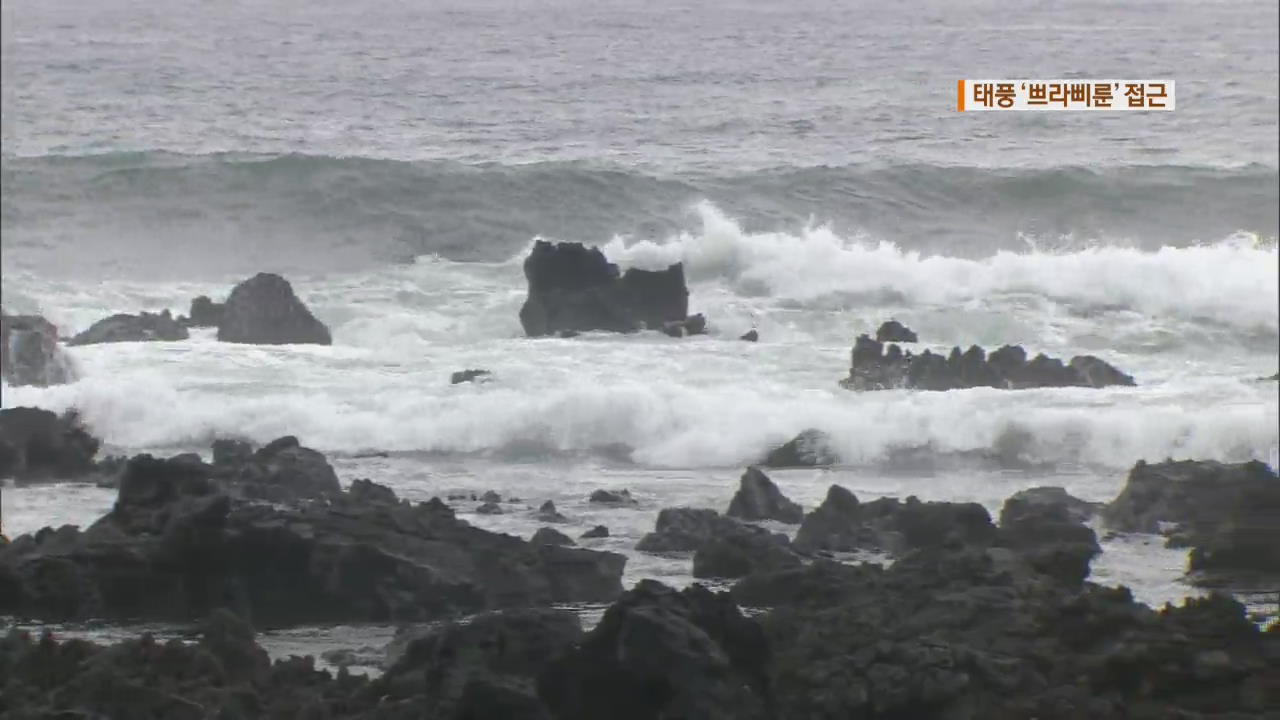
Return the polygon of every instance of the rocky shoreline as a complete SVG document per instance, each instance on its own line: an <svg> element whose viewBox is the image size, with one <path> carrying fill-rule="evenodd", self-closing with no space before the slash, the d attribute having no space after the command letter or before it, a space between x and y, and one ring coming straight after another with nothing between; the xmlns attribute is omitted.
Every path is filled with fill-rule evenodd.
<svg viewBox="0 0 1280 720"><path fill-rule="evenodd" d="M1171 543L1194 547L1190 578L1216 585L1277 580L1272 556L1255 552L1266 543L1280 547L1280 529L1254 521L1276 505L1280 489L1275 472L1260 463L1139 462L1117 500L1101 508L1052 487L1022 491L1007 500L996 522L978 505L886 498L866 503L837 485L809 512L789 500L758 467L747 469L725 515L707 508L667 508L639 551L690 554L694 576L733 582L728 593L695 586L679 591L647 579L624 592L622 555L573 547L547 533L531 542L471 527L439 499L412 505L381 485L357 478L345 490L324 456L287 436L258 449L238 441L218 441L208 456L136 457L115 466L78 466L86 472L116 473L117 503L90 528L48 528L0 546L0 614L42 622L84 620L194 622L204 630L198 643L140 638L108 646L12 631L0 644L1 717L94 716L120 717L537 718L802 718L815 717L922 718L1267 718L1280 701L1280 623L1262 632L1229 595L1215 595L1155 611L1135 601L1128 591L1086 581L1099 542L1086 521L1097 514L1115 531L1165 532ZM256 629L326 622L427 622L443 623L404 640L397 660L375 679L319 671L311 658L270 661L254 639ZM599 624L585 633L577 614L554 608L565 603L611 603ZM892 564L847 564L831 559L858 549L887 553ZM759 520L796 526L795 538L757 526ZM600 493L597 503L627 503L623 493ZM47 429L62 425L27 411Z"/></svg>

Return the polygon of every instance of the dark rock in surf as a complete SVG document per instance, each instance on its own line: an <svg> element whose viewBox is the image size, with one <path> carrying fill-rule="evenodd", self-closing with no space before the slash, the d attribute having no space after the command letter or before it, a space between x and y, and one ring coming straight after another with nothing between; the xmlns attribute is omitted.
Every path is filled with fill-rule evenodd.
<svg viewBox="0 0 1280 720"><path fill-rule="evenodd" d="M660 512L653 532L644 536L636 547L638 551L655 553L693 552L693 574L697 577L739 577L755 570L793 566L800 563L785 535L772 533L762 528L720 515L712 509L668 508Z"/></svg>
<svg viewBox="0 0 1280 720"><path fill-rule="evenodd" d="M191 302L186 323L187 327L216 327L220 325L224 316L225 304L213 302L209 297L203 295L194 298Z"/></svg>
<svg viewBox="0 0 1280 720"><path fill-rule="evenodd" d="M29 407L0 409L0 479L12 478L21 483L44 481L82 479L96 471L94 459L101 442L85 429L74 410L60 416L50 411Z"/></svg>
<svg viewBox="0 0 1280 720"><path fill-rule="evenodd" d="M660 272L631 269L621 275L617 266L608 262L598 248L588 248L578 243L551 243L538 240L523 266L528 285L528 296L520 311L520 320L526 334L530 337L592 331L633 332L645 328L683 334L696 334L705 330L705 321L688 315L688 293L682 264L677 263Z"/></svg>
<svg viewBox="0 0 1280 720"><path fill-rule="evenodd" d="M1049 486L1039 486L1020 491L1009 497L1003 505L1000 517L1001 526L1033 512L1038 508L1061 508L1063 514L1075 523L1084 523L1102 510L1105 504L1085 501L1070 495L1063 487Z"/></svg>
<svg viewBox="0 0 1280 720"><path fill-rule="evenodd" d="M706 330L706 322L705 317L701 314L695 314L684 320L667 322L663 324L661 328L663 333L669 336L678 338L693 335L705 334Z"/></svg>
<svg viewBox="0 0 1280 720"><path fill-rule="evenodd" d="M927 350L914 356L894 344L886 345L863 334L856 339L852 352L849 376L840 382L847 389L867 391L903 388L936 391L981 387L1016 389L1039 387L1084 387L1133 386L1133 378L1094 356L1077 356L1068 364L1041 354L1027 362L1025 350L1018 346L1005 346L988 355L982 347L974 346L963 352L956 346L946 358Z"/></svg>
<svg viewBox="0 0 1280 720"><path fill-rule="evenodd" d="M1267 587L1280 583L1280 479L1274 470L1259 461L1232 464L1209 461L1169 461L1153 464L1139 462L1131 469L1124 490L1104 509L1103 518L1109 528L1125 532L1158 533L1166 536L1171 547L1191 547L1190 578L1198 584L1244 587Z"/></svg>
<svg viewBox="0 0 1280 720"><path fill-rule="evenodd" d="M592 492L587 502L598 504L625 505L634 505L638 504L627 489L615 492L601 489Z"/></svg>
<svg viewBox="0 0 1280 720"><path fill-rule="evenodd" d="M567 522L567 518L558 511L553 501L547 500L539 508L535 516L538 521L546 523L562 523Z"/></svg>
<svg viewBox="0 0 1280 720"><path fill-rule="evenodd" d="M770 644L757 623L743 616L727 593L716 594L697 586L678 592L650 580L643 580L607 610L597 627L545 668L538 678L538 693L557 720L692 718L703 720L762 720L775 717L769 680Z"/></svg>
<svg viewBox="0 0 1280 720"><path fill-rule="evenodd" d="M476 508L475 512L478 514L487 515L493 515L504 514L504 510L495 502L485 502Z"/></svg>
<svg viewBox="0 0 1280 720"><path fill-rule="evenodd" d="M71 361L59 346L57 328L43 317L31 315L8 316L0 309L0 379L12 386L32 386L43 387L68 383L75 379L75 374Z"/></svg>
<svg viewBox="0 0 1280 720"><path fill-rule="evenodd" d="M766 467L775 468L824 466L835 464L838 460L830 445L830 437L825 433L816 429L809 429L802 432L794 438L768 453L761 464Z"/></svg>
<svg viewBox="0 0 1280 720"><path fill-rule="evenodd" d="M470 369L452 373L451 378L451 384L458 384L466 382L483 382L489 379L491 375L491 371L480 369Z"/></svg>
<svg viewBox="0 0 1280 720"><path fill-rule="evenodd" d="M988 546L994 539L997 531L984 507L974 503L922 502L911 496L904 503L894 498L883 498L862 504L853 493L837 485L832 485L823 503L805 518L795 537L794 546L800 552L849 552L862 550L887 552L895 555L922 548L953 546Z"/></svg>
<svg viewBox="0 0 1280 720"><path fill-rule="evenodd" d="M131 459L122 477L114 509L86 530L69 527L22 536L0 550L0 613L57 621L97 618L112 620L181 621L204 616L224 605L259 624L278 625L343 622L421 621L506 607L609 601L621 593L622 555L532 543L485 531L464 522L438 500L413 505L398 501L389 489L362 481L348 492L326 493L320 499L265 503L247 498L243 479L260 471L231 472L181 458L159 460L143 455ZM292 469L280 459L295 445L255 454L252 464L275 468L276 477ZM328 486L326 476L293 485L312 488Z"/></svg>
<svg viewBox="0 0 1280 720"><path fill-rule="evenodd" d="M610 537L610 532L606 526L598 525L585 532L580 536L583 539L596 539Z"/></svg>
<svg viewBox="0 0 1280 720"><path fill-rule="evenodd" d="M568 536L550 527L542 527L534 533L529 542L536 545L544 544L548 545L569 546L575 545L575 542Z"/></svg>
<svg viewBox="0 0 1280 720"><path fill-rule="evenodd" d="M495 491L491 490L487 490L479 498L482 502L489 503L498 503L502 502L501 496Z"/></svg>
<svg viewBox="0 0 1280 720"><path fill-rule="evenodd" d="M774 520L786 523L800 523L803 518L803 510L798 504L785 497L769 477L755 467L749 467L740 478L740 487L731 500L726 515L744 520Z"/></svg>
<svg viewBox="0 0 1280 720"><path fill-rule="evenodd" d="M742 335L739 339L744 341L751 342L757 342L759 338L759 332L755 329L753 329Z"/></svg>
<svg viewBox="0 0 1280 720"><path fill-rule="evenodd" d="M278 274L260 273L234 287L225 304L222 320L218 326L217 339L224 342L248 344L332 344L332 339L328 328L313 316L309 309L296 296L290 283Z"/></svg>
<svg viewBox="0 0 1280 720"><path fill-rule="evenodd" d="M875 339L879 342L908 342L913 343L918 342L917 334L901 323L895 320L890 320L883 323L877 330Z"/></svg>
<svg viewBox="0 0 1280 720"><path fill-rule="evenodd" d="M176 321L167 309L159 313L142 312L137 315L117 314L97 322L68 341L69 346L122 342L161 341L176 341L188 339L189 335L187 329Z"/></svg>

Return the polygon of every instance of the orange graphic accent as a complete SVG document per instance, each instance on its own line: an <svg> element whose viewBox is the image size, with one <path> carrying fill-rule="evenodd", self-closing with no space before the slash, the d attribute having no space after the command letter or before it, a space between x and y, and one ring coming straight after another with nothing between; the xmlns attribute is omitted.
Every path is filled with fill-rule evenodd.
<svg viewBox="0 0 1280 720"><path fill-rule="evenodd" d="M958 112L965 112L965 80L958 80Z"/></svg>

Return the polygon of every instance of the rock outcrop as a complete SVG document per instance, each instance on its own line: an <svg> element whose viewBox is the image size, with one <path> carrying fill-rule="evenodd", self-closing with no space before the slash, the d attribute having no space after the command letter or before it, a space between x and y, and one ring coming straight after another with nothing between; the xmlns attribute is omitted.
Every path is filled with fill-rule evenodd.
<svg viewBox="0 0 1280 720"><path fill-rule="evenodd" d="M332 339L328 328L316 318L294 293L291 284L278 274L261 273L235 286L226 301L216 339L225 342L251 344L332 344Z"/></svg>
<svg viewBox="0 0 1280 720"><path fill-rule="evenodd" d="M116 314L95 323L69 340L68 345L83 345L122 342L167 341L188 340L189 334L186 328L172 317L168 309L158 313L141 312L137 315L123 314Z"/></svg>
<svg viewBox="0 0 1280 720"><path fill-rule="evenodd" d="M770 659L768 643L758 624L743 616L726 593L717 595L697 586L679 592L645 579L607 610L597 627L539 674L538 692L557 720L696 718L703 720L762 720L775 717L767 670Z"/></svg>
<svg viewBox="0 0 1280 720"><path fill-rule="evenodd" d="M951 546L988 546L994 541L997 531L984 507L975 503L924 502L909 496L905 502L892 498L883 498L862 504L853 493L840 486L832 485L823 503L805 518L795 537L794 546L800 552L813 553L821 551L832 552L877 551L900 555L910 550Z"/></svg>
<svg viewBox="0 0 1280 720"><path fill-rule="evenodd" d="M592 492L587 502L598 504L619 505L637 505L637 501L633 498L628 489L623 489L619 491L612 491L599 489Z"/></svg>
<svg viewBox="0 0 1280 720"><path fill-rule="evenodd" d="M29 407L0 409L0 479L12 478L19 482L84 479L96 470L94 459L101 442L82 426L76 413L70 411L60 416L50 411Z"/></svg>
<svg viewBox="0 0 1280 720"><path fill-rule="evenodd" d="M1061 487L1039 487L1019 492L1005 501L1000 514L999 543L1016 551L1038 572L1076 586L1088 576L1092 559L1102 552L1093 530L1084 524L1096 509L1094 505L1070 496Z"/></svg>
<svg viewBox="0 0 1280 720"><path fill-rule="evenodd" d="M677 335L696 334L705 331L705 320L688 314L688 293L682 264L677 263L660 272L631 269L621 274L615 264L609 263L598 248L588 248L578 243L551 243L539 240L523 264L528 286L528 296L520 311L520 320L526 334L531 337L590 331L632 332L647 328Z"/></svg>
<svg viewBox="0 0 1280 720"><path fill-rule="evenodd" d="M71 361L58 345L58 332L55 326L42 317L31 315L10 316L0 311L0 379L12 386L34 386L43 387L68 383L75 379L75 374Z"/></svg>
<svg viewBox="0 0 1280 720"><path fill-rule="evenodd" d="M901 323L895 320L890 320L883 323L876 331L876 340L880 342L908 342L913 343L918 342L918 337L916 333Z"/></svg>
<svg viewBox="0 0 1280 720"><path fill-rule="evenodd" d="M1280 633L1262 633L1245 616L1244 608L1230 599L1214 596L1157 612L1135 601L1126 588L1104 588L1042 576L1009 549L931 548L914 552L885 569L822 563L744 578L732 590L739 604L772 606L773 610L761 618L774 658L768 675L779 718L1038 718L1042 720L1225 717L1263 719L1280 701Z"/></svg>
<svg viewBox="0 0 1280 720"><path fill-rule="evenodd" d="M762 528L722 516L714 510L689 508L667 508L660 511L654 531L644 536L637 545L638 551L654 553L693 552L693 576L698 577L740 577L758 569L790 567L801 564L785 535L772 533Z"/></svg>
<svg viewBox="0 0 1280 720"><path fill-rule="evenodd" d="M905 352L896 344L886 344L862 334L856 340L851 355L850 374L840 385L853 390L879 390L899 388L939 391L977 387L1016 389L1043 387L1082 387L1133 386L1133 378L1094 356L1076 356L1068 364L1041 354L1027 362L1025 350L1019 346L1004 346L988 355L984 349L975 345L963 352L956 346L946 358L926 350L918 355Z"/></svg>
<svg viewBox="0 0 1280 720"><path fill-rule="evenodd" d="M771 479L757 468L749 467L740 479L740 487L731 500L726 515L748 521L763 520L775 520L785 523L800 523L803 518L803 509L796 503L785 497Z"/></svg>
<svg viewBox="0 0 1280 720"><path fill-rule="evenodd" d="M162 461L143 455L130 459L121 478L115 508L84 531L68 526L19 537L0 549L0 613L53 621L94 618L176 622L204 616L226 606L261 625L373 621L418 621L508 607L611 600L620 593L624 556L529 542L469 526L438 500L414 505L399 501L389 489L363 480L347 491L336 490L312 453L289 439L261 449L243 466L211 466L185 456Z"/></svg>
<svg viewBox="0 0 1280 720"><path fill-rule="evenodd" d="M1280 580L1280 484L1276 472L1260 461L1232 464L1208 461L1170 461L1153 464L1138 462L1131 470L1122 493L1102 512L1108 528L1126 532L1166 534L1170 547L1192 547L1190 563L1191 579L1199 584L1247 587L1274 587Z"/></svg>
<svg viewBox="0 0 1280 720"><path fill-rule="evenodd" d="M770 451L760 464L766 467L775 468L824 466L834 464L839 460L831 446L831 438L821 430L807 429L791 440Z"/></svg>
<svg viewBox="0 0 1280 720"><path fill-rule="evenodd" d="M189 313L184 323L189 327L218 327L222 322L225 310L225 303L214 303L209 297L201 295L191 301Z"/></svg>
<svg viewBox="0 0 1280 720"><path fill-rule="evenodd" d="M757 342L759 339L759 335L758 330L753 328L739 337L739 339L744 341L751 342Z"/></svg>

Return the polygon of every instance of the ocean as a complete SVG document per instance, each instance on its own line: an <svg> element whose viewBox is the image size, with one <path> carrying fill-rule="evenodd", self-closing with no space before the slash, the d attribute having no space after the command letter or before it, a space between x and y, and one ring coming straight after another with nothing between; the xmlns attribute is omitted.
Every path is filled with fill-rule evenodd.
<svg viewBox="0 0 1280 720"><path fill-rule="evenodd" d="M980 501L994 513L1019 488L1056 484L1087 500L1110 501L1138 459L1278 460L1280 414L1274 380L1280 344L1278 13L1276 2L919 2L584 2L172 2L152 7L122 0L12 1L3 6L2 278L5 311L42 313L69 335L114 312L183 311L198 293L222 299L234 284L260 271L280 272L335 336L332 347L220 345L208 330L176 343L126 343L69 348L82 379L65 387L3 389L3 407L77 408L111 454L205 452L213 438L235 436L261 443L289 433L330 456L344 482L367 476L414 500L491 490L521 499L502 515L475 515L470 500L454 506L473 524L529 537L535 508L550 498L567 517L571 536L603 523L612 536L585 544L628 554L627 581L691 582L689 563L633 551L663 506L726 507L744 467L804 429L818 428L833 437L838 466L770 472L785 494L812 509L835 482L867 499L888 496ZM520 265L536 238L592 243L625 268L685 262L692 310L708 317L709 335L675 340L656 333L525 339L516 315L527 290ZM1136 377L1137 388L851 392L840 388L854 338L895 317L935 350L1020 343L1032 353L1098 355ZM1173 77L1178 109L1167 113L956 113L954 92L959 77ZM1128 586L1153 605L1199 592L1180 581L1187 555L1152 537L1113 537L1094 564L1094 581ZM67 523L86 525L111 506L114 491L79 484L5 488L2 521L9 535ZM641 501L634 509L588 505L591 490L626 488ZM488 368L492 382L451 386L452 371ZM760 343L737 340L756 327Z"/></svg>

